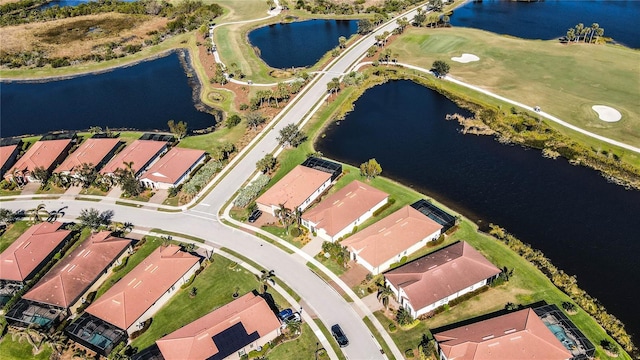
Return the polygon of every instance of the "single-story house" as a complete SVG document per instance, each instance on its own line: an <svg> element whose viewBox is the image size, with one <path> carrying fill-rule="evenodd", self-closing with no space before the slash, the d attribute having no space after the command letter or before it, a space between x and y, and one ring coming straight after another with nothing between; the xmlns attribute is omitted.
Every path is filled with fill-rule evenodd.
<svg viewBox="0 0 640 360"><path fill-rule="evenodd" d="M17 144L11 144L13 145L0 146L0 174L5 174L5 172L11 168L15 162L18 154L19 154L21 147Z"/></svg>
<svg viewBox="0 0 640 360"><path fill-rule="evenodd" d="M13 167L9 171L4 174L4 178L9 181L13 180L21 184L29 182L35 182L40 181L31 175L34 169L41 167L50 172L66 157L68 152L72 145L73 139L61 139L55 140L38 141L31 146L23 156L18 159Z"/></svg>
<svg viewBox="0 0 640 360"><path fill-rule="evenodd" d="M157 345L165 360L192 360L209 359L213 360L230 359L239 359L251 351L259 348L280 335L280 323L267 303L263 298L252 293L249 293L156 341Z"/></svg>
<svg viewBox="0 0 640 360"><path fill-rule="evenodd" d="M331 178L332 174L303 166L299 165L294 168L279 181L270 188L256 200L257 205L260 210L275 216L276 210L280 209L280 205L284 205L284 207L291 211L299 210L303 211L331 185Z"/></svg>
<svg viewBox="0 0 640 360"><path fill-rule="evenodd" d="M74 175L82 166L84 164L90 165L98 170L114 155L117 150L120 143L120 140L116 138L90 138L86 140L59 165L53 172L68 175Z"/></svg>
<svg viewBox="0 0 640 360"><path fill-rule="evenodd" d="M434 330L433 335L436 341L440 360L465 359L471 360L480 359L502 359L506 360L515 359L530 359L563 360L571 359L573 355L561 342L532 309L525 309L443 331Z"/></svg>
<svg viewBox="0 0 640 360"><path fill-rule="evenodd" d="M331 179L333 183L336 179L342 174L343 169L342 164L324 159L310 156L305 159L305 161L300 165L310 168L326 172L331 174Z"/></svg>
<svg viewBox="0 0 640 360"><path fill-rule="evenodd" d="M319 237L332 242L350 233L359 225L371 217L373 213L387 203L389 195L362 182L355 180L336 192L328 196L324 199L316 206L306 211L302 216L302 225L306 227L312 232L316 232Z"/></svg>
<svg viewBox="0 0 640 360"><path fill-rule="evenodd" d="M193 170L199 165L205 161L206 153L201 150L178 148L174 147L167 153L163 156L145 172L141 178L141 182L147 187L157 189L167 189L178 186L187 179Z"/></svg>
<svg viewBox="0 0 640 360"><path fill-rule="evenodd" d="M0 255L0 281L7 283L24 283L33 277L54 255L59 250L64 246L65 241L69 239L72 232L68 230L60 229L63 223L57 222L44 222L31 226L6 249Z"/></svg>
<svg viewBox="0 0 640 360"><path fill-rule="evenodd" d="M384 273L385 282L394 293L399 304L409 311L414 318L430 312L456 298L488 284L499 275L501 271L470 245L466 242L462 241L453 244Z"/></svg>
<svg viewBox="0 0 640 360"><path fill-rule="evenodd" d="M408 205L342 241L342 245L346 247L351 254L351 259L362 265L373 274L376 275L388 269L390 265L401 260L403 256L413 253L431 241L437 239L441 233L442 226L432 220Z"/></svg>
<svg viewBox="0 0 640 360"><path fill-rule="evenodd" d="M125 330L130 334L140 328L142 324L164 305L195 272L200 267L199 258L186 252L181 251L179 246L171 245L166 247L162 246L153 252L85 310L87 313Z"/></svg>
<svg viewBox="0 0 640 360"><path fill-rule="evenodd" d="M132 169L137 177L157 160L161 154L167 151L167 143L158 141L148 140L135 140L113 158L101 169L100 173L104 175L113 175L117 169L126 169L125 163L132 163Z"/></svg>
<svg viewBox="0 0 640 360"><path fill-rule="evenodd" d="M110 273L110 269L118 264L126 254L131 242L130 240L111 236L109 231L103 231L92 235L84 241L68 256L64 258L37 282L7 314L6 319L24 326L35 324L47 327L68 316L85 301L84 297L88 292L93 291L103 282Z"/></svg>

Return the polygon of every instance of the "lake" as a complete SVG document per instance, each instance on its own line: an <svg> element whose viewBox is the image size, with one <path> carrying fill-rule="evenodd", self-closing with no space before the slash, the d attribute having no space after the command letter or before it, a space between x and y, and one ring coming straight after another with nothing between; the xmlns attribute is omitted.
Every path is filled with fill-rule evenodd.
<svg viewBox="0 0 640 360"><path fill-rule="evenodd" d="M176 52L168 56L134 65L95 75L87 75L64 80L35 83L1 83L0 102L2 106L0 136L5 137L27 134L41 134L56 130L80 130L95 126L115 128L131 128L141 130L168 130L167 120L186 121L190 129L201 129L215 125L215 116L196 110L192 96L192 89Z"/></svg>
<svg viewBox="0 0 640 360"><path fill-rule="evenodd" d="M93 1L98 1L96 0L54 0L50 2L41 6L40 9L44 9L49 8L54 6L65 7L72 6L76 6L87 3ZM131 2L136 1L138 0L122 0L120 1Z"/></svg>
<svg viewBox="0 0 640 360"><path fill-rule="evenodd" d="M556 266L577 277L580 286L603 303L610 312L622 320L630 333L640 334L640 321L636 307L636 299L640 292L640 269L635 262L640 247L637 225L640 212L640 191L629 191L608 182L595 171L582 167L573 166L563 159L553 160L543 158L540 151L500 144L491 137L460 134L457 122L444 120L446 114L458 112L463 115L469 114L438 93L409 81L394 81L367 90L355 104L355 108L339 125L333 124L326 131L326 136L316 144L316 149L328 157L356 166L371 158L376 158L383 168L383 174L430 196L486 226L490 223L498 224L545 254Z"/></svg>
<svg viewBox="0 0 640 360"><path fill-rule="evenodd" d="M454 26L477 28L501 34L505 34L528 39L542 39L546 40L558 38L566 35L567 30L579 23L589 26L593 23L597 23L605 30L604 37L611 37L617 42L633 48L640 48L640 36L638 32L637 22L640 17L640 1L634 0L583 0L579 1L551 0L532 2L526 2L495 0L485 0L481 2L470 2L455 10L450 22Z"/></svg>
<svg viewBox="0 0 640 360"><path fill-rule="evenodd" d="M260 56L270 67L282 69L294 67L307 67L313 65L326 53L339 45L339 37L343 36L347 39L357 32L357 20L313 20L269 25L252 31L248 34L249 42L260 50Z"/></svg>

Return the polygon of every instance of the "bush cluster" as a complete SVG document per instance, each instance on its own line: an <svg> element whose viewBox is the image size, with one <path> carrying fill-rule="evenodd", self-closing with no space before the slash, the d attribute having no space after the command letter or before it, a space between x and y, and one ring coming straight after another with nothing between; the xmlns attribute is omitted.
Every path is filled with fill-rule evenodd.
<svg viewBox="0 0 640 360"><path fill-rule="evenodd" d="M222 169L223 165L220 161L210 161L200 168L192 178L190 178L188 182L183 185L182 190L184 193L190 196L194 196L210 181L213 176Z"/></svg>
<svg viewBox="0 0 640 360"><path fill-rule="evenodd" d="M238 195L234 201L234 205L243 208L250 204L251 202L268 183L271 179L266 175L260 175L257 179L252 182L247 186L243 188L239 191Z"/></svg>

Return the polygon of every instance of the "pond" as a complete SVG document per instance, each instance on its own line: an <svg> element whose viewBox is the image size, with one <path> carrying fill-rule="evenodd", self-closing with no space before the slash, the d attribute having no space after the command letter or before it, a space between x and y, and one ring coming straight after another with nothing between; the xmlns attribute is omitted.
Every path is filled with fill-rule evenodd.
<svg viewBox="0 0 640 360"><path fill-rule="evenodd" d="M459 113L466 116L468 113L440 94L409 81L394 81L368 90L355 104L354 110L341 123L331 125L316 145L316 149L328 157L356 166L373 157L382 165L384 175L431 196L476 221L484 228L490 223L498 224L544 253L554 264L568 273L577 275L579 285L603 303L609 311L623 321L631 333L640 334L640 320L637 315L636 299L640 292L640 268L636 264L636 257L640 250L637 227L640 210L640 191L629 191L608 182L595 171L582 167L573 166L563 159L553 160L543 158L540 151L500 144L491 137L460 134L457 122L444 120L446 114Z"/></svg>
<svg viewBox="0 0 640 360"><path fill-rule="evenodd" d="M633 48L640 48L640 37L637 30L637 22L640 17L640 1L632 0L587 0L583 1L567 0L552 0L528 2L516 1L491 0L485 0L480 2L472 1L455 10L451 18L451 25L456 26L477 28L501 34L505 34L528 39L542 39L546 40L558 38L566 35L567 30L580 22L589 27L593 23L597 23L605 30L604 37L611 37L617 42Z"/></svg>
<svg viewBox="0 0 640 360"><path fill-rule="evenodd" d="M40 5L40 9L44 9L49 8L54 6L65 7L72 6L76 6L87 3L93 1L97 1L95 0L54 0L52 1L41 6ZM131 2L136 1L138 0L122 0L120 1Z"/></svg>
<svg viewBox="0 0 640 360"><path fill-rule="evenodd" d="M16 136L26 134L41 134L56 130L82 130L94 126L143 130L168 130L167 120L186 121L190 129L201 129L215 125L216 118L212 115L198 110L194 105L193 92L177 53L168 56L99 74L81 76L69 79L36 83L2 83L0 102L2 106L2 118L0 133L2 137Z"/></svg>
<svg viewBox="0 0 640 360"><path fill-rule="evenodd" d="M261 58L271 67L282 69L294 67L303 67L312 66L327 52L339 46L339 37L343 36L347 39L357 32L357 20L311 20L288 23L274 24L253 30L248 35L250 43L259 49Z"/></svg>

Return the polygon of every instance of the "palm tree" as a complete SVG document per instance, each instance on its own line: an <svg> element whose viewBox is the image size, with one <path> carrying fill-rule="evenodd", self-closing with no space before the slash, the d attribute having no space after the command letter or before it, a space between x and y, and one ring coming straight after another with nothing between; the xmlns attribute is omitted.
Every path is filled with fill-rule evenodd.
<svg viewBox="0 0 640 360"><path fill-rule="evenodd" d="M44 217L49 218L50 214L46 209L45 210L46 206L43 202L36 207L36 208L28 210L27 213L31 216L31 220L33 223L37 223L42 222L42 215L47 215Z"/></svg>
<svg viewBox="0 0 640 360"><path fill-rule="evenodd" d="M576 37L575 29L573 28L569 28L566 34L567 41L570 42L574 41Z"/></svg>
<svg viewBox="0 0 640 360"><path fill-rule="evenodd" d="M393 292L391 288L387 285L379 282L378 286L377 299L382 303L386 310L388 308L389 302L389 298L393 296Z"/></svg>
<svg viewBox="0 0 640 360"><path fill-rule="evenodd" d="M65 350L68 344L67 340L67 336L61 331L57 331L53 333L45 336L45 340L46 344L50 346L53 351L59 355Z"/></svg>
<svg viewBox="0 0 640 360"><path fill-rule="evenodd" d="M34 354L39 353L43 342L43 337L41 333L34 328L38 325L32 324L31 323L28 327L24 328L19 328L18 330L14 331L12 336L12 340L16 341L16 338L25 338L28 343L32 346L32 350Z"/></svg>
<svg viewBox="0 0 640 360"><path fill-rule="evenodd" d="M593 39L593 37L597 32L597 31L599 28L600 27L598 23L592 23L591 27L590 28L590 36L589 43L591 43Z"/></svg>
<svg viewBox="0 0 640 360"><path fill-rule="evenodd" d="M290 334L295 335L300 334L301 326L301 322L294 320L289 320L291 321L286 321L286 328Z"/></svg>
<svg viewBox="0 0 640 360"><path fill-rule="evenodd" d="M276 284L275 279L275 271L273 270L265 271L267 270L261 270L261 274L260 275L256 275L257 280L260 282L262 289L262 293L265 293L268 287L269 282L273 286Z"/></svg>
<svg viewBox="0 0 640 360"><path fill-rule="evenodd" d="M584 33L584 24L582 23L580 23L575 26L575 34L577 35L575 39L576 43Z"/></svg>

